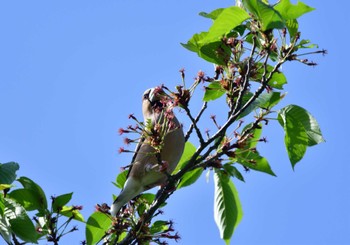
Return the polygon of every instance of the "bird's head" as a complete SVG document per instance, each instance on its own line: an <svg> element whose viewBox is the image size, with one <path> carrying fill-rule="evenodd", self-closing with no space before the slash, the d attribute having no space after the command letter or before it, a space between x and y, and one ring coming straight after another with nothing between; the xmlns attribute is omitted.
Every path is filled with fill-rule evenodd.
<svg viewBox="0 0 350 245"><path fill-rule="evenodd" d="M169 97L164 91L161 87L154 87L156 88L151 88L146 90L143 95L142 100L142 107L144 119L145 121L150 118L151 118L155 111L159 111L163 109L165 102Z"/></svg>

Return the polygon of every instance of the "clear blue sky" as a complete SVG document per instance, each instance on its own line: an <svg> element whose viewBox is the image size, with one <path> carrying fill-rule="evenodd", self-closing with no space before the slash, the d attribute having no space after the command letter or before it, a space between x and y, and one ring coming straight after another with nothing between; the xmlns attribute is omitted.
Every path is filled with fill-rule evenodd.
<svg viewBox="0 0 350 245"><path fill-rule="evenodd" d="M0 162L17 161L21 167L19 175L27 176L40 183L48 196L74 192L72 204L83 205L85 218L93 212L95 203L111 202L113 193L120 192L111 183L119 172L119 167L129 163L131 155L121 155L117 153L122 140L117 131L130 123L127 117L130 112L141 117L141 95L145 89L163 83L172 88L180 82L179 69L185 67L188 83L200 69L211 75L212 66L180 46L179 42L186 42L193 34L208 29L210 21L197 15L201 11L210 11L219 7L229 6L234 1L187 1L183 0L153 1L123 1L117 0L81 1L0 1ZM327 142L308 150L304 159L292 171L283 144L283 132L277 123L272 123L263 133L270 142L261 148L261 154L268 158L277 178L255 172L245 173L246 184L235 181L243 206L244 216L232 239L232 244L241 245L276 244L350 244L350 202L349 163L347 157L349 151L348 114L349 83L348 78L349 64L348 39L347 35L349 19L349 4L346 0L335 3L328 1L304 0L317 10L301 18L302 34L329 51L328 55L313 58L320 65L314 68L288 64L283 67L289 82L286 88L288 94L282 105L297 104L309 110L317 119ZM206 183L203 175L195 185L177 192L172 196L164 210L167 217L173 219L182 237L179 244L223 244L213 220L213 179ZM60 244L77 244L84 239L84 226L80 225L80 232L62 240ZM198 108L199 104L193 103L194 108Z"/></svg>

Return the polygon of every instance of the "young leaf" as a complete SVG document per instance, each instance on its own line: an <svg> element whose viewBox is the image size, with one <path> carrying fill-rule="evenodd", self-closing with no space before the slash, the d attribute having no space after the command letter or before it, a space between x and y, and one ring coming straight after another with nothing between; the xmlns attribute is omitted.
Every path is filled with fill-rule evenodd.
<svg viewBox="0 0 350 245"><path fill-rule="evenodd" d="M158 233L163 232L169 229L169 222L167 221L158 220L154 222L150 228L150 232L151 234L155 234Z"/></svg>
<svg viewBox="0 0 350 245"><path fill-rule="evenodd" d="M211 82L207 88L205 89L205 93L203 99L203 101L209 102L207 101L215 100L219 98L223 95L225 94L225 90L222 87L219 81L213 81L215 82Z"/></svg>
<svg viewBox="0 0 350 245"><path fill-rule="evenodd" d="M58 196L54 198L52 204L52 208L54 212L60 212L63 207L64 206L71 200L73 193L69 193L65 194Z"/></svg>
<svg viewBox="0 0 350 245"><path fill-rule="evenodd" d="M80 213L78 209L73 206L63 206L60 212L60 214L61 214L69 218L74 217L72 218L78 221L83 222L84 222L84 218L82 214Z"/></svg>
<svg viewBox="0 0 350 245"><path fill-rule="evenodd" d="M274 7L274 9L278 11L285 20L296 19L303 15L304 14L309 12L315 10L315 9L303 3L298 1L299 2L295 5L291 4L290 1L291 0L280 0Z"/></svg>
<svg viewBox="0 0 350 245"><path fill-rule="evenodd" d="M227 243L225 244L230 244L230 239L233 234L234 230L240 222L243 215L241 204L239 200L238 193L233 183L228 176L224 173L216 170L214 174L214 218L217 225L220 233L220 237Z"/></svg>
<svg viewBox="0 0 350 245"><path fill-rule="evenodd" d="M100 241L105 234L105 231L107 231L111 224L111 221L106 214L99 212L94 212L88 219L86 225L86 241L87 245L91 245L96 244Z"/></svg>
<svg viewBox="0 0 350 245"><path fill-rule="evenodd" d="M12 182L14 182L16 178L17 177L16 172L19 168L19 164L15 162L7 162L9 163L0 164L0 184L12 184Z"/></svg>

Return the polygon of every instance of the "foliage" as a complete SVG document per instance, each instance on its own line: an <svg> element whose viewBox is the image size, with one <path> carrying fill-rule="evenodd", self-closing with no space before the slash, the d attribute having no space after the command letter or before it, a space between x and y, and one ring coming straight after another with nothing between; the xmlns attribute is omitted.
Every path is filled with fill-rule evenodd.
<svg viewBox="0 0 350 245"><path fill-rule="evenodd" d="M301 39L298 18L315 9L301 2L293 4L288 0L282 0L275 4L270 4L265 0L237 0L237 6L217 9L209 13L201 12L200 16L210 19L212 24L208 31L195 34L182 46L195 53L204 60L214 64L215 69L212 77L199 70L194 82L188 87L185 82L185 70L180 70L182 83L173 91L163 85L160 89L167 91L171 102L185 112L190 126L185 135L186 143L184 152L177 167L164 186L156 194L144 193L135 198L115 217L110 217L108 204L97 205L97 210L86 221L86 244L96 244L100 242L104 244L166 244L166 239L179 240L179 235L174 229L172 221L166 221L158 218L162 212L160 208L166 206L166 202L172 193L195 183L205 170L213 172L215 189L214 198L214 217L221 237L227 245L243 215L241 204L233 180L245 181L242 171L257 171L275 176L269 161L256 150L260 143L267 143L266 138L261 136L263 128L278 121L285 133L285 147L293 168L300 162L308 148L324 141L318 123L308 111L298 105L288 105L281 108L280 103L285 96L284 90L287 80L280 67L287 62L298 62L310 66L317 64L301 57L305 55L318 54L326 54L325 50L313 50L319 47L306 39ZM57 245L62 236L75 230L66 228L72 220L85 221L79 212L80 206L66 206L72 197L70 193L51 198L51 208L42 188L27 177L17 178L16 173L19 168L18 164L13 162L0 165L0 187L2 191L0 198L0 235L9 244L20 244L19 240L36 244L42 238ZM212 134L200 128L199 123L214 101L220 101L226 105L227 119L219 123L213 114L210 118L217 130ZM141 122L131 114L130 117L137 125L120 130L120 134L131 133L138 135L148 134L155 128L150 122ZM194 115L190 105L199 84L205 84L205 90L202 95L203 107ZM118 189L123 187L127 177L127 169L118 175L114 184ZM33 223L29 217L28 212L35 212ZM23 187L13 189L15 180ZM119 152L132 152L121 147ZM129 143L136 141L126 138L124 142Z"/></svg>
<svg viewBox="0 0 350 245"><path fill-rule="evenodd" d="M51 197L51 207L48 206L48 201L44 192L38 184L26 177L17 178L17 172L19 165L14 162L0 164L0 182L3 192L0 196L0 234L7 244L24 244L19 241L27 243L38 243L38 241L44 239L57 245L62 237L78 229L74 226L68 229L70 223L74 220L85 222L79 211L83 208L80 206L66 206L71 199L73 193L68 193L55 197ZM16 179L23 188L14 188ZM33 212L33 217L31 220L29 212Z"/></svg>

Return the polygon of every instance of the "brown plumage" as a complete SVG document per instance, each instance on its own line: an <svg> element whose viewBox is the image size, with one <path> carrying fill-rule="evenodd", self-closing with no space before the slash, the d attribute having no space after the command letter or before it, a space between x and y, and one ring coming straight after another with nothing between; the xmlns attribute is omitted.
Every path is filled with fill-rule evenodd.
<svg viewBox="0 0 350 245"><path fill-rule="evenodd" d="M170 174L174 171L180 159L183 152L185 142L182 128L176 117L172 114L172 110L170 109L168 104L163 102L168 96L159 88L153 88L145 91L143 95L142 108L144 121L146 128L150 128L158 127L160 133L158 138L153 134L146 134L139 142L130 168L127 177L125 184L123 189L112 205L111 209L111 213L114 217L124 205L133 198L142 192L149 189L162 184L167 180L167 175L165 171ZM160 148L160 154L156 154L155 146Z"/></svg>

